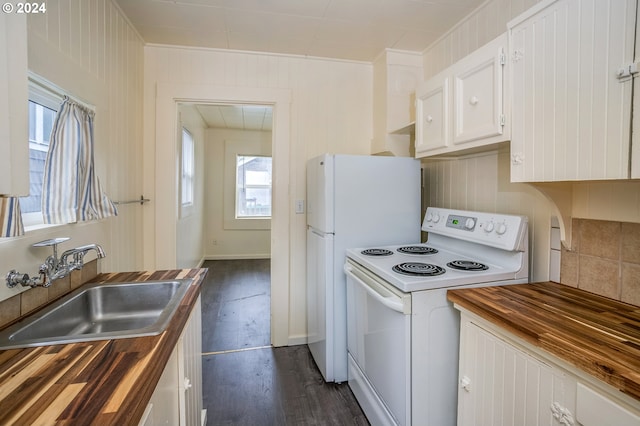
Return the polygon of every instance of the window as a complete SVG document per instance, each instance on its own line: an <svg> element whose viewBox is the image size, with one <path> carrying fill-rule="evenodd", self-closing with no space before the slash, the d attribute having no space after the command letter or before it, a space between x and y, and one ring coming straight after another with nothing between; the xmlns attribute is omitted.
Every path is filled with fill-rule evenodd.
<svg viewBox="0 0 640 426"><path fill-rule="evenodd" d="M62 99L37 85L31 84L29 88L28 114L29 126L29 164L30 186L29 196L19 198L24 224L26 227L43 223L41 207L44 166L46 157L49 147L50 136L57 112Z"/></svg>
<svg viewBox="0 0 640 426"><path fill-rule="evenodd" d="M182 205L185 206L193 204L194 198L194 184L195 166L194 141L192 136L187 129L183 128L182 131L182 171L181 175L182 179L181 196Z"/></svg>
<svg viewBox="0 0 640 426"><path fill-rule="evenodd" d="M272 158L264 156L256 156L236 155L236 218L271 218L271 204L272 162Z"/></svg>

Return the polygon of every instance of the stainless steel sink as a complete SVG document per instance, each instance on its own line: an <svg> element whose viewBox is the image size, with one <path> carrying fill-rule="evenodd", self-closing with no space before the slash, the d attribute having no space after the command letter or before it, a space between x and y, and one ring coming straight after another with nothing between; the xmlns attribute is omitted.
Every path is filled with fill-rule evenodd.
<svg viewBox="0 0 640 426"><path fill-rule="evenodd" d="M0 350L86 341L124 338L155 335L164 331L192 282L190 278L177 280L111 283L99 283L82 287L41 310L0 332Z"/></svg>

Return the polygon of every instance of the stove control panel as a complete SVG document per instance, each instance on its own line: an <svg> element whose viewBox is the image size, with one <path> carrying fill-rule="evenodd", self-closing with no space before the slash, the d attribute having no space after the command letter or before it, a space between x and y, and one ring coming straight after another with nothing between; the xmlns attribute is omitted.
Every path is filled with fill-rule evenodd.
<svg viewBox="0 0 640 426"><path fill-rule="evenodd" d="M463 216L452 214L447 216L446 226L449 227L463 230L468 231L473 231L475 227L477 222L477 218L468 216Z"/></svg>
<svg viewBox="0 0 640 426"><path fill-rule="evenodd" d="M527 231L527 220L526 216L511 215L483 212L476 212L428 207L421 230L428 232L483 244L507 250L520 250L523 238Z"/></svg>

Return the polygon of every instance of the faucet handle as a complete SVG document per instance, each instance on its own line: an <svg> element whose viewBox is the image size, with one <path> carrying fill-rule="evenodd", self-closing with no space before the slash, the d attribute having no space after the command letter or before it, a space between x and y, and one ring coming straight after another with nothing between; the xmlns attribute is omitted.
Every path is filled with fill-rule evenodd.
<svg viewBox="0 0 640 426"><path fill-rule="evenodd" d="M23 274L18 272L14 269L9 271L6 277L6 283L9 288L12 288L19 284L27 283L29 280L29 275L27 274Z"/></svg>

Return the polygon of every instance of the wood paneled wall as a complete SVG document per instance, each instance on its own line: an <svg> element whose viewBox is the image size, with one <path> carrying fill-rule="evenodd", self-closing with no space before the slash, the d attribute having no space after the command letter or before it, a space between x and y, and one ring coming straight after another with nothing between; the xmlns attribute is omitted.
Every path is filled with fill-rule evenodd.
<svg viewBox="0 0 640 426"><path fill-rule="evenodd" d="M116 202L139 198L142 193L142 110L143 42L112 0L46 0L47 13L28 15L28 64L29 70L95 107L95 162L98 175L107 194ZM34 274L42 262L52 251L48 248L30 248L33 243L49 238L67 236L73 239L61 246L62 250L89 243L102 244L108 256L100 262L102 271L138 270L142 268L142 209L149 207L132 204L119 206L119 216L97 222L51 227L30 232L23 237L0 240L0 275L11 269L17 269L25 273ZM0 300L22 291L0 285Z"/></svg>
<svg viewBox="0 0 640 426"><path fill-rule="evenodd" d="M274 298L286 298L284 312L276 313L288 320L288 344L302 343L306 341L306 215L294 213L294 200L304 200L306 196L306 160L323 152L350 154L369 154L372 135L372 65L367 63L328 60L281 55L158 46L146 46L145 52L145 176L156 176L154 159L158 148L155 144L159 139L154 136L156 115L156 88L160 86L185 85L248 90L257 89L277 89L290 91L291 97L290 106L288 180L275 190L287 193L289 223L285 232L272 231L272 239L287 240L289 249L287 278L272 284L278 287L271 293ZM162 235L155 234L157 247L161 243ZM278 161L277 150L274 156L275 168ZM156 214L172 214L160 211Z"/></svg>
<svg viewBox="0 0 640 426"><path fill-rule="evenodd" d="M509 152L492 152L457 160L437 161L424 161L425 195L427 205L448 208L526 215L529 219L530 261L530 277L535 281L547 281L549 272L549 236L551 212L548 202L544 196L528 184L510 184Z"/></svg>
<svg viewBox="0 0 640 426"><path fill-rule="evenodd" d="M506 31L508 22L540 1L541 0L489 0L461 21L435 43L424 51L424 66L425 78L429 78L495 38Z"/></svg>

